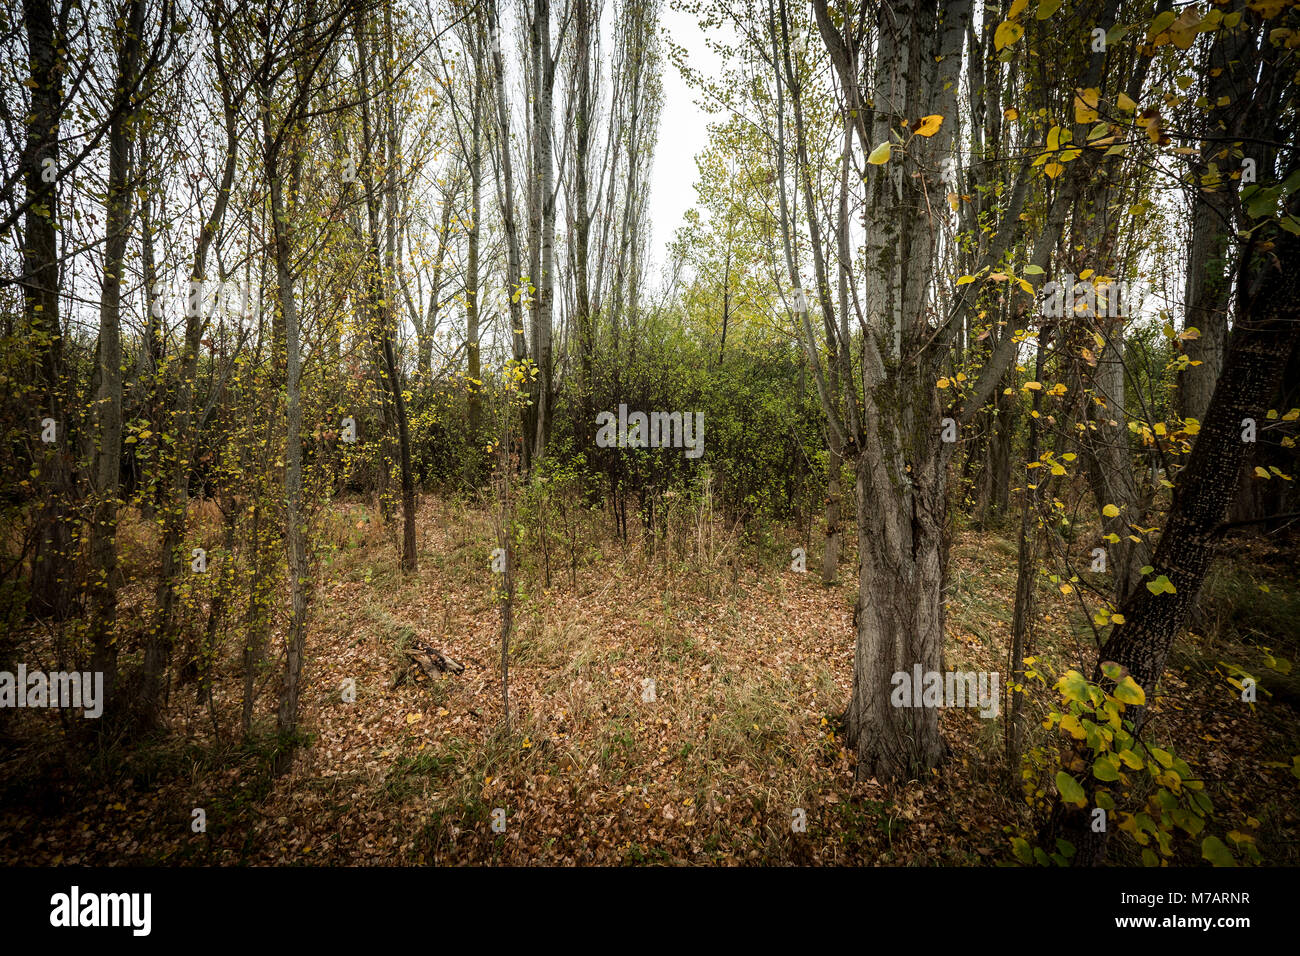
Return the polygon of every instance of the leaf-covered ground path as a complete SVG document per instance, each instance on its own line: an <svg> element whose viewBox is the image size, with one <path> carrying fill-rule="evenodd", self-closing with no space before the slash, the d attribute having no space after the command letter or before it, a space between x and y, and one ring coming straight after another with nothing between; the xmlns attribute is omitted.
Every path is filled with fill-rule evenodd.
<svg viewBox="0 0 1300 956"><path fill-rule="evenodd" d="M795 574L777 558L673 565L610 541L583 555L572 587L566 557L552 567L552 587L520 595L510 662L511 732L503 731L498 616L488 562L494 540L489 512L432 499L421 506L421 571L405 580L396 571L395 547L362 504L338 504L329 512L309 635L303 728L309 739L286 776L273 777L266 743L213 745L213 716L224 740L237 739L241 684L239 658L220 661L212 711L195 703L193 687L172 690L170 732L92 785L71 769L43 766L36 791L0 807L0 858L22 863L355 864L431 863L980 864L1009 859L1006 825L1025 826L1029 819L1001 756L1002 720L981 720L975 710L948 710L942 718L950 759L931 779L891 790L874 781L857 782L835 721L848 696L852 665L853 553L844 559L840 584L825 589L815 573ZM1205 706L1206 679L1173 675L1153 727L1194 733L1214 745L1205 755L1237 754L1208 770L1240 806L1220 806L1227 824L1295 844L1295 780L1283 769L1261 770L1279 730L1295 740L1295 725L1260 727L1277 715ZM997 537L962 531L955 540L950 570L948 667L1006 672L1015 549ZM466 665L464 674L391 686L402 665L400 649L416 637ZM259 705L259 727L270 727L278 661L273 661ZM36 766L37 736L5 766L19 774ZM1048 600L1037 622L1043 635L1064 619L1064 605ZM202 808L207 831L193 832L194 809ZM505 810L505 832L493 830L495 809ZM1195 762L1198 740L1177 740ZM355 681L356 701L343 700L347 680Z"/></svg>

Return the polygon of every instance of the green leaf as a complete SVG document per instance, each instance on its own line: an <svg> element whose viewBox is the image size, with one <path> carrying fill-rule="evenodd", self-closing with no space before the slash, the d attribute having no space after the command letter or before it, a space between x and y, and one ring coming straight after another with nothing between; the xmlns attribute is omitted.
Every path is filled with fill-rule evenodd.
<svg viewBox="0 0 1300 956"><path fill-rule="evenodd" d="M1123 749L1117 754L1118 758L1127 766L1131 769L1140 770L1143 766L1143 760L1131 749Z"/></svg>
<svg viewBox="0 0 1300 956"><path fill-rule="evenodd" d="M1147 41L1150 42L1174 22L1178 15L1174 10L1166 10L1156 16L1153 20L1148 30L1147 37Z"/></svg>
<svg viewBox="0 0 1300 956"><path fill-rule="evenodd" d="M1136 683L1130 674L1116 685L1113 696L1122 703L1141 706L1145 703L1145 693L1141 686Z"/></svg>
<svg viewBox="0 0 1300 956"><path fill-rule="evenodd" d="M1169 752L1159 748L1150 748L1150 752L1163 767L1171 769L1174 765L1174 758Z"/></svg>
<svg viewBox="0 0 1300 956"><path fill-rule="evenodd" d="M1086 803L1086 798L1082 787L1074 777L1064 771L1059 771L1056 775L1056 785L1063 801L1081 807Z"/></svg>
<svg viewBox="0 0 1300 956"><path fill-rule="evenodd" d="M889 161L891 152L891 143L885 142L874 148L867 158L868 163L875 165L883 165Z"/></svg>
<svg viewBox="0 0 1300 956"><path fill-rule="evenodd" d="M1026 864L1032 864L1033 860L1033 854L1030 846L1026 840L1018 837L1013 837L1011 841L1014 855L1017 859Z"/></svg>
<svg viewBox="0 0 1300 956"><path fill-rule="evenodd" d="M1160 575L1153 581L1146 582L1146 586L1149 591L1157 596L1163 593L1176 593L1176 588L1166 575Z"/></svg>
<svg viewBox="0 0 1300 956"><path fill-rule="evenodd" d="M1201 845L1201 857L1215 866L1228 867L1236 867L1236 862L1227 846L1215 836L1207 836Z"/></svg>
<svg viewBox="0 0 1300 956"><path fill-rule="evenodd" d="M1088 683L1078 671L1072 669L1060 678L1057 684L1057 688L1067 701L1079 701L1087 699L1088 693Z"/></svg>
<svg viewBox="0 0 1300 956"><path fill-rule="evenodd" d="M1063 0L1040 0L1036 16L1038 20L1046 20L1059 9L1062 4Z"/></svg>
<svg viewBox="0 0 1300 956"><path fill-rule="evenodd" d="M1113 758L1108 755L1103 754L1093 763L1093 775L1099 780L1106 782L1112 782L1119 780L1119 774L1116 768Z"/></svg>
<svg viewBox="0 0 1300 956"><path fill-rule="evenodd" d="M1130 25L1116 24L1109 29L1106 34L1106 40L1108 46L1116 43L1124 37L1133 27Z"/></svg>

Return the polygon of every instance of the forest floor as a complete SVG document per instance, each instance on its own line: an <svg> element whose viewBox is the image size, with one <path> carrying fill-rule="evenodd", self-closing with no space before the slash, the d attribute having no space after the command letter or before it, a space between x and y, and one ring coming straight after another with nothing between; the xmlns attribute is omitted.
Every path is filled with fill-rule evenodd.
<svg viewBox="0 0 1300 956"><path fill-rule="evenodd" d="M693 533L677 541L694 559L657 559L607 536L552 560L551 585L518 595L509 664L510 730L503 729L499 617L487 558L496 542L490 510L429 497L421 503L419 573L401 576L394 541L366 504L337 502L327 514L310 618L301 724L306 739L287 774L272 774L274 708L282 657L268 661L252 741L240 742L242 675L237 634L216 666L212 707L197 702L194 685L172 688L165 732L86 764L49 712L17 711L7 752L0 751L0 861L6 864L793 864L984 865L1011 861L1008 827L1032 837L1034 823L1019 777L1004 757L1004 719L982 719L976 710L945 709L941 721L950 756L929 778L891 789L875 781L858 782L838 724L851 684L856 556L849 542L836 586L820 584L818 543L809 548L808 574L789 570L791 540L739 552L733 538ZM1221 661L1261 671L1261 646L1290 659L1300 650L1300 589L1295 556L1253 539L1216 572L1206 615L1193 636L1181 638L1148 729L1204 774L1222 828L1253 838L1267 863L1300 863L1300 782L1289 770L1300 739L1300 695L1292 677L1261 677L1260 704L1236 701ZM947 667L1007 674L1015 584L1015 540L958 527L949 568ZM1044 580L1035 622L1035 653L1057 673L1095 660L1092 633L1069 598ZM413 638L466 665L463 673L393 685ZM1026 710L1030 746L1056 746L1040 725L1052 694L1032 687ZM1112 840L1113 861L1136 861L1132 840ZM1172 862L1199 863L1196 843L1183 840ZM283 647L284 620L276 620L271 646ZM494 809L505 810L505 832L493 831ZM348 678L355 680L355 702L342 699ZM203 809L205 832L194 832L195 809Z"/></svg>

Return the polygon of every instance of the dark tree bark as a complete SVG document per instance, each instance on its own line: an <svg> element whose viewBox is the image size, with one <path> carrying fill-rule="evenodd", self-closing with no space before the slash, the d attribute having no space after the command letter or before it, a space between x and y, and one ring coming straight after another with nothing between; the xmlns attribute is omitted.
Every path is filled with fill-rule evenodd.
<svg viewBox="0 0 1300 956"><path fill-rule="evenodd" d="M1101 649L1093 680L1101 681L1100 662L1113 661L1124 666L1152 701L1174 640L1191 613L1216 552L1225 517L1237 494L1239 473L1255 446L1242 440L1243 420L1262 421L1300 338L1300 276L1292 265L1300 254L1300 239L1278 230L1273 252L1254 254L1238 279L1244 296L1240 316L1233 330L1225 365L1186 468L1178 475L1172 508L1152 561L1155 575L1166 575L1177 591L1155 595L1146 587L1137 588L1121 608L1125 623L1116 626ZM1076 845L1075 865L1095 865L1105 861L1107 833L1092 833L1087 808L1078 810L1057 805L1052 822ZM1131 711L1136 726L1141 728L1146 707Z"/></svg>
<svg viewBox="0 0 1300 956"><path fill-rule="evenodd" d="M71 445L66 411L63 344L59 305L59 267L57 241L57 189L55 180L58 170L64 66L55 49L64 42L56 31L55 14L49 0L24 0L23 10L27 36L31 84L31 114L22 159L22 173L26 196L22 277L25 323L36 352L34 357L40 402L33 430L38 436L43 430L42 421L48 417L56 423L56 442L39 444L36 460L48 492L37 514L28 609L33 616L62 619L74 611L71 539L66 516L73 494Z"/></svg>

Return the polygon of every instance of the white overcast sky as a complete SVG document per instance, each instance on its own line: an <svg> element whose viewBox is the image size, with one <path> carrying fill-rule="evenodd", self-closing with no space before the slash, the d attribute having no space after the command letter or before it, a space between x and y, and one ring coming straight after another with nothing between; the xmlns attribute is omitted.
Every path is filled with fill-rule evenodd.
<svg viewBox="0 0 1300 956"><path fill-rule="evenodd" d="M695 204L696 157L707 145L707 124L714 118L697 104L699 94L687 86L676 66L665 56L662 78L664 97L657 148L651 177L650 212L652 223L652 237L650 250L651 274L657 274L667 259L666 249L687 210ZM686 48L691 66L707 75L718 75L722 66L720 59L705 45L703 33L693 16L673 9L667 2L661 10L661 23L675 43Z"/></svg>

